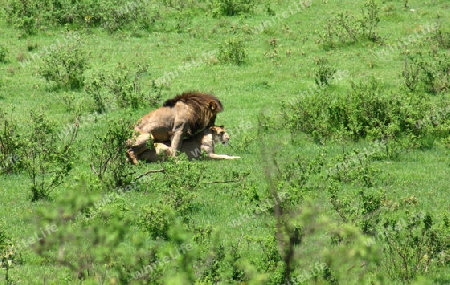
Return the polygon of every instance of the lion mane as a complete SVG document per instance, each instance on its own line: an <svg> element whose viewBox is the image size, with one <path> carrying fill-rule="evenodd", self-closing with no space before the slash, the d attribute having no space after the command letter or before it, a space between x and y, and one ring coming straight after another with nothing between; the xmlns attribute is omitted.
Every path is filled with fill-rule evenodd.
<svg viewBox="0 0 450 285"><path fill-rule="evenodd" d="M185 92L171 99L166 100L163 104L163 107L168 107L173 108L179 101L187 105L189 109L188 112L188 119L187 117L189 127L187 132L189 135L193 135L203 130L207 127L215 125L216 114L224 110L223 106L220 100L216 97L210 94L203 93L197 92ZM213 114L211 114L211 110L214 110Z"/></svg>

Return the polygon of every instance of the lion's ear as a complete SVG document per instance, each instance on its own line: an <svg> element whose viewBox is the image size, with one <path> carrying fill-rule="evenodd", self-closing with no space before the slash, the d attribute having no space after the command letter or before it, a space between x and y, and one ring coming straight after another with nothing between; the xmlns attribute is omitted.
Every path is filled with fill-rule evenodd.
<svg viewBox="0 0 450 285"><path fill-rule="evenodd" d="M214 101L210 101L209 103L209 107L212 111L213 110L217 109L217 103Z"/></svg>

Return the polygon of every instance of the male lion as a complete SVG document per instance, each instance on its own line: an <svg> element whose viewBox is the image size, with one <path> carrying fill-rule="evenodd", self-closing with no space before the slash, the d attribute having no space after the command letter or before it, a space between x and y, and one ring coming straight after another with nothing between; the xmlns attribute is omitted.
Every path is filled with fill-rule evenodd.
<svg viewBox="0 0 450 285"><path fill-rule="evenodd" d="M202 150L206 153L208 158L215 159L234 159L241 158L238 156L231 156L224 154L216 154L214 151L214 147L216 143L225 144L229 142L229 136L226 132L224 126L213 126L207 128L202 132L198 133L189 139L184 140L180 151L186 154L189 160L200 158ZM148 149L140 154L138 157L139 160L144 160L148 162L152 162L161 161L167 158L170 153L170 142L165 142L163 143L154 143L154 149Z"/></svg>
<svg viewBox="0 0 450 285"><path fill-rule="evenodd" d="M171 141L169 152L173 157L179 151L183 142L183 138L192 136L210 126L215 125L216 114L223 111L223 106L219 99L212 95L203 93L193 92L187 92L166 101L163 106L149 113L140 119L138 123L135 127L135 131L139 134L127 152L127 157L132 163L137 164L137 156L147 149L146 143L151 138L156 142L162 142Z"/></svg>

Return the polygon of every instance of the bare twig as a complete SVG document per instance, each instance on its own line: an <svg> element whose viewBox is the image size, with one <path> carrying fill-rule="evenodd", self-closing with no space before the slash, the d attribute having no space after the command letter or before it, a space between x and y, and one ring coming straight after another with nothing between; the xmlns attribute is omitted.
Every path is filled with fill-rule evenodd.
<svg viewBox="0 0 450 285"><path fill-rule="evenodd" d="M149 170L135 178L135 180L137 180L151 173L165 172L165 169L159 169L155 170Z"/></svg>
<svg viewBox="0 0 450 285"><path fill-rule="evenodd" d="M90 163L91 169L95 175L96 174L98 177L99 175L99 173L97 172L93 163Z"/></svg>
<svg viewBox="0 0 450 285"><path fill-rule="evenodd" d="M243 181L241 180L229 180L227 181L215 181L201 182L204 184L213 184L228 183L237 183Z"/></svg>

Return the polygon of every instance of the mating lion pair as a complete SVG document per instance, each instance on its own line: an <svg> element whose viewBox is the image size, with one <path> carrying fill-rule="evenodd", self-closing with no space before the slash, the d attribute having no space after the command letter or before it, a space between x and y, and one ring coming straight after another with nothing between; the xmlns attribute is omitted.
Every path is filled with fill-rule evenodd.
<svg viewBox="0 0 450 285"><path fill-rule="evenodd" d="M240 157L234 156L214 154L214 143L228 143L229 137L223 126L214 126L217 113L223 111L223 106L219 99L209 94L191 92L189 93L184 93L166 101L162 107L153 111L141 118L135 128L135 130L138 135L134 140L129 140L128 143L130 147L127 151L127 159L134 164L138 164L138 160L144 160L150 162L161 160L168 156L175 156L178 151L186 153L189 159L197 158L200 155L202 150L206 152L209 158L218 159L234 159ZM151 139L154 143L154 148L148 148L147 143Z"/></svg>

